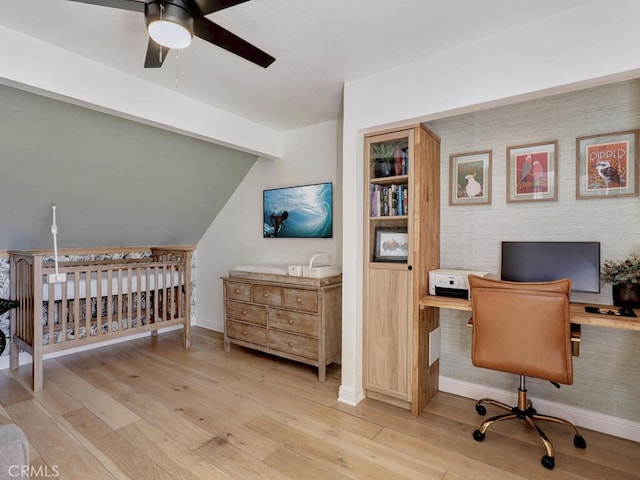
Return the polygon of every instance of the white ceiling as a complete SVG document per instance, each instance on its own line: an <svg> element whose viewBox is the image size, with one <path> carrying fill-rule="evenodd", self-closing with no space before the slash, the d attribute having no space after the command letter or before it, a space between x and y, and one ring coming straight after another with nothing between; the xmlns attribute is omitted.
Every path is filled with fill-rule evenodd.
<svg viewBox="0 0 640 480"><path fill-rule="evenodd" d="M265 70L198 38L176 58L173 50L161 69L143 69L147 40L143 14L64 0L4 0L0 17L1 25L153 83L174 90L182 94L279 131L286 131L337 118L340 114L343 83L350 81L507 29L517 29L521 24L589 3L588 0L253 0L213 14L209 18L276 57L276 62Z"/></svg>

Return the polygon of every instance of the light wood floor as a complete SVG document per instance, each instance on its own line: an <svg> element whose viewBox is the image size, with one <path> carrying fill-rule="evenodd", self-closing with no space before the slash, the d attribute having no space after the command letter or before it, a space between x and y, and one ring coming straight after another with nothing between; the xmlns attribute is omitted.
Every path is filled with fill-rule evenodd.
<svg viewBox="0 0 640 480"><path fill-rule="evenodd" d="M49 360L45 364L45 390L34 395L26 388L31 366L0 372L0 423L15 422L28 435L33 471L56 473L63 479L407 479L482 479L493 480L546 479L640 479L640 444L586 430L587 450L574 449L572 431L551 423L545 430L556 448L556 468L550 472L539 464L544 451L533 432L520 422L509 422L490 429L483 443L473 441L472 432L480 422L473 401L440 392L417 419L405 411L367 399L354 408L337 402L340 372L337 366L330 367L326 384L317 383L316 369L236 347L225 354L220 335L195 327L190 351L181 349L181 333L173 332Z"/></svg>

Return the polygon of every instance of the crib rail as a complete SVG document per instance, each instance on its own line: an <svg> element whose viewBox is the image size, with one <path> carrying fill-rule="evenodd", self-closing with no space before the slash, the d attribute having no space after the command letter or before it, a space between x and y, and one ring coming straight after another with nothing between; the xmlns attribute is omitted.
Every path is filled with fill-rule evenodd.
<svg viewBox="0 0 640 480"><path fill-rule="evenodd" d="M127 262L106 263L102 262L79 265L60 265L59 272L66 273L67 281L59 284L46 283L48 273L54 273L53 267L45 266L42 273L43 297L43 329L42 340L44 353L69 348L69 343L91 343L132 334L131 330L142 332L176 324L182 324L185 320L185 268L183 262L166 262L138 261L133 263Z"/></svg>
<svg viewBox="0 0 640 480"><path fill-rule="evenodd" d="M59 273L66 273L66 282L48 283L48 275L56 270L46 251L30 252L11 252L10 274L11 278L11 298L19 300L20 306L11 313L11 329L14 345L11 351L11 367L18 368L18 347L32 355L34 362L34 391L42 387L42 355L48 353L146 332L157 333L157 329L179 325L183 326L185 347L189 347L190 304L191 248L164 247L151 250L148 257L118 260L64 261L59 263Z"/></svg>

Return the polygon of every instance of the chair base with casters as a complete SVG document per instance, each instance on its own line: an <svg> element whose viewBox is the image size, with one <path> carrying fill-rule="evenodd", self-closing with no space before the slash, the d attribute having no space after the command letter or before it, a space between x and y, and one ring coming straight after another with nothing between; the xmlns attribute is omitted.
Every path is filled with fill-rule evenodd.
<svg viewBox="0 0 640 480"><path fill-rule="evenodd" d="M538 414L532 405L531 401L527 399L526 380L521 374L520 379L520 386L518 390L518 405L513 407L498 401L488 398L484 398L477 401L475 407L478 414L483 416L487 413L484 404L491 404L511 413L494 416L484 421L479 428L473 432L473 438L477 441L483 441L487 430L490 426L497 422L514 419L523 420L534 430L536 431L544 445L546 453L541 459L542 465L548 469L553 469L555 465L554 454L554 449L544 432L538 425L536 421L541 420L563 424L571 427L574 431L574 446L582 449L586 448L586 443L578 428L572 423L564 419L553 416Z"/></svg>

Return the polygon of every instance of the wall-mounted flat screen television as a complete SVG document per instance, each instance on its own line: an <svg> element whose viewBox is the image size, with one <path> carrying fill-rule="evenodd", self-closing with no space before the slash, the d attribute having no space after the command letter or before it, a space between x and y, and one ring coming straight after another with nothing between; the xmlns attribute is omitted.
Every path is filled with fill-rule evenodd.
<svg viewBox="0 0 640 480"><path fill-rule="evenodd" d="M600 242L550 242L526 241L510 242L504 241L502 245L501 268L501 279L509 281L534 282L556 280L569 277L572 281L572 289L576 292L600 293Z"/></svg>
<svg viewBox="0 0 640 480"><path fill-rule="evenodd" d="M332 238L333 234L333 194L331 182L317 184L271 189L263 191L263 237L268 238Z"/></svg>

